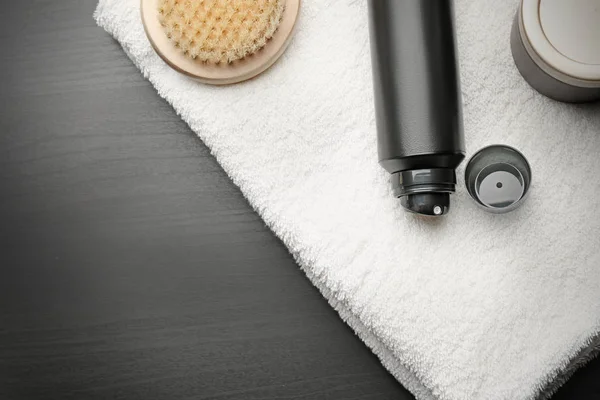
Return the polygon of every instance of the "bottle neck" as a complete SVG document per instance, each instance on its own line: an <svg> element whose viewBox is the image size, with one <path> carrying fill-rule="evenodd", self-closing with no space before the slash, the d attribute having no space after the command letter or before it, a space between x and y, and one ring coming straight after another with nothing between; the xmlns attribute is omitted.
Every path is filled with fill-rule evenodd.
<svg viewBox="0 0 600 400"><path fill-rule="evenodd" d="M423 169L402 171L392 174L392 186L395 196L401 198L401 203L403 207L412 212L425 215L438 216L444 215L449 211L450 203L450 193L455 193L456 179L455 169L446 168L439 168L435 169Z"/></svg>

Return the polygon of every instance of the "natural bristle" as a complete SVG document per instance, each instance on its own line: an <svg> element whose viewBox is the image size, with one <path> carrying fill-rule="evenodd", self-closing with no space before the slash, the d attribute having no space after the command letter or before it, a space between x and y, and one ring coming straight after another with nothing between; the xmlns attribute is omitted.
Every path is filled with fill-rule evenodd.
<svg viewBox="0 0 600 400"><path fill-rule="evenodd" d="M192 58L211 63L229 63L243 58L254 53L263 47L276 31L282 17L284 5L284 0L159 0L159 20L171 42L187 55Z"/></svg>

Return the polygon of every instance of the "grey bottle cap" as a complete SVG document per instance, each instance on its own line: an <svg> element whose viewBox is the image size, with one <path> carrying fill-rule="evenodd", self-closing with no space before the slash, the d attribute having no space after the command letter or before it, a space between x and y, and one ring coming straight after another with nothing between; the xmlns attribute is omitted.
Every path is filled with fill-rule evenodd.
<svg viewBox="0 0 600 400"><path fill-rule="evenodd" d="M522 203L528 192L531 184L531 168L523 154L510 146L500 145L492 145L479 150L468 162L465 173L465 184L470 195L479 205L489 212L498 213L504 213L514 210Z"/></svg>
<svg viewBox="0 0 600 400"><path fill-rule="evenodd" d="M600 37L600 24L598 20L598 0L565 1L557 0L522 0L514 20L510 38L513 57L518 70L528 83L540 93L558 101L569 102L587 102L600 100L600 47L597 42Z"/></svg>

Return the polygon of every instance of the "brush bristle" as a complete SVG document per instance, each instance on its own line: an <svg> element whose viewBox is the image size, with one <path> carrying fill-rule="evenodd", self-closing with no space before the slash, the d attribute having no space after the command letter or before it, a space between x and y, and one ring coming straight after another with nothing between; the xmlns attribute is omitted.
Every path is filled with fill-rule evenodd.
<svg viewBox="0 0 600 400"><path fill-rule="evenodd" d="M229 63L243 58L254 53L263 47L276 31L282 17L284 5L284 0L159 0L159 20L171 42L183 51L188 57L210 63Z"/></svg>

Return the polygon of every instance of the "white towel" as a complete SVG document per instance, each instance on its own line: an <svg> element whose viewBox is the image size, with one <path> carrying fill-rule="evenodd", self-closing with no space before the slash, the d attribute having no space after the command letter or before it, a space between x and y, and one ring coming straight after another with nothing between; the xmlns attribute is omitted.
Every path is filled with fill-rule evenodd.
<svg viewBox="0 0 600 400"><path fill-rule="evenodd" d="M170 69L155 55L145 36L139 16L139 0L100 0L96 15L98 23L114 36L158 91L201 138L271 229L282 239L309 278L395 377L419 399L531 399L551 393L580 363L597 351L600 322L600 106L578 106L555 103L532 90L515 70L509 47L509 35L518 0L456 0L456 12L468 156L485 145L503 143L519 148L528 158L533 168L533 186L524 207L505 215L491 215L477 208L466 193L461 177L465 164L458 170L459 184L450 215L434 221L420 219L406 213L391 193L387 174L377 162L366 1L303 0L297 33L282 59L257 79L225 88L198 84Z"/></svg>

